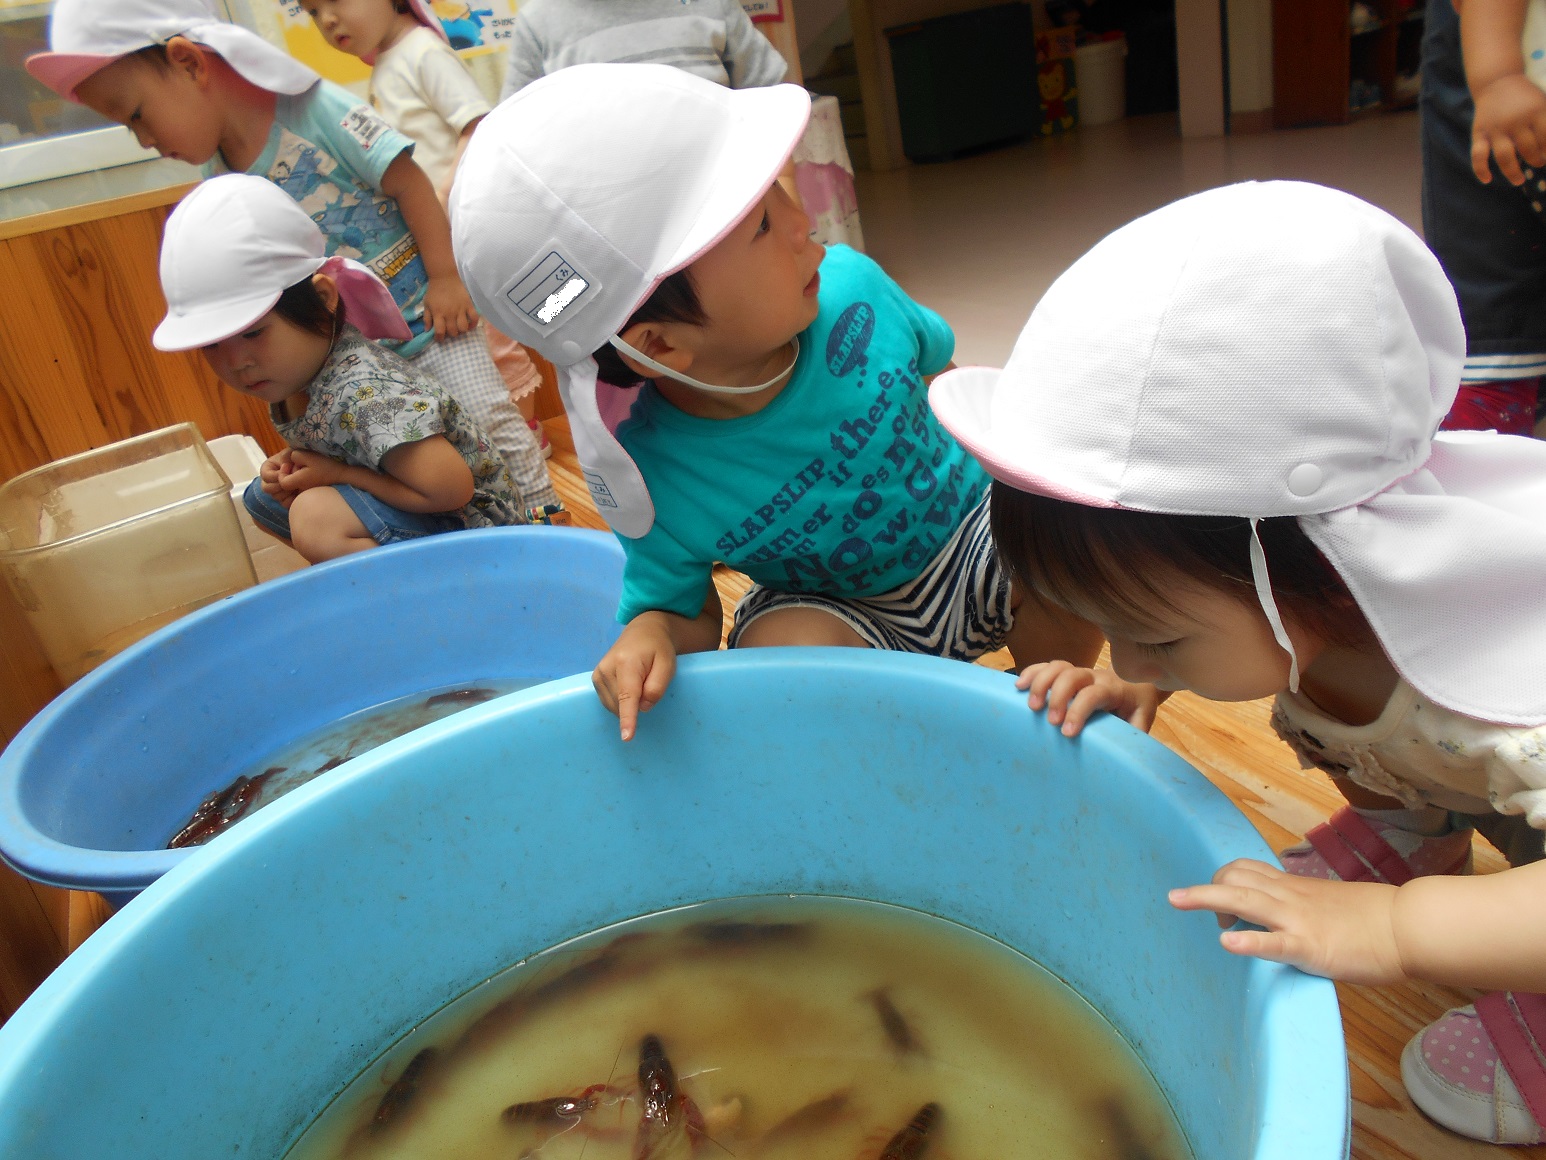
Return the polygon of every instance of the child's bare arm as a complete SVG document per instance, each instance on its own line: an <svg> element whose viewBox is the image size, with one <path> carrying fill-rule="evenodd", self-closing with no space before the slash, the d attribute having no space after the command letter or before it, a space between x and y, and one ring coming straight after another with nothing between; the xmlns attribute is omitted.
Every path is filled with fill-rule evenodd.
<svg viewBox="0 0 1546 1160"><path fill-rule="evenodd" d="M638 714L649 710L664 694L674 674L676 657L683 653L715 650L720 642L722 627L722 607L717 589L710 583L704 607L695 619L660 610L647 611L632 619L595 669L592 681L604 706L619 717L622 740L627 741L635 734Z"/></svg>
<svg viewBox="0 0 1546 1160"><path fill-rule="evenodd" d="M468 123L459 136L456 152L451 165L436 192L442 207L447 207L452 186L464 153L473 132L483 117L479 117Z"/></svg>
<svg viewBox="0 0 1546 1160"><path fill-rule="evenodd" d="M471 501L475 486L470 468L449 441L439 434L396 447L382 458L382 472L340 462L314 452L295 450L291 456L292 471L282 478L282 485L295 492L319 486L351 485L400 510L420 514L456 511Z"/></svg>
<svg viewBox="0 0 1546 1160"><path fill-rule="evenodd" d="M425 320L441 341L459 336L475 327L479 318L460 278L454 261L449 220L429 178L406 151L392 161L381 179L381 192L397 201L405 222L417 241L429 281L424 300Z"/></svg>
<svg viewBox="0 0 1546 1160"><path fill-rule="evenodd" d="M1241 859L1219 870L1211 885L1172 890L1169 901L1180 910L1214 910L1230 926L1237 916L1268 929L1264 931L1224 931L1220 942L1230 952L1291 964L1314 974L1369 985L1414 980L1485 989L1546 990L1546 924L1541 914L1546 883L1546 861L1490 875L1421 877L1398 888L1382 884L1337 882L1293 876L1264 863Z"/></svg>
<svg viewBox="0 0 1546 1160"><path fill-rule="evenodd" d="M1491 182L1489 156L1496 158L1499 169L1512 184L1521 185L1525 179L1520 163L1534 167L1546 165L1546 94L1525 77L1522 44L1527 0L1467 0L1456 8L1460 11L1462 49L1467 80L1475 107L1472 131L1472 165L1477 178L1484 183Z"/></svg>

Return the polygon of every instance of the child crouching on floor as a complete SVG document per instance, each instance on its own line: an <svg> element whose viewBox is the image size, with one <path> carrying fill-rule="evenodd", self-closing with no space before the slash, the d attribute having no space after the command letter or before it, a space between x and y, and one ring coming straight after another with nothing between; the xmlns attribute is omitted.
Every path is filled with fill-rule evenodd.
<svg viewBox="0 0 1546 1160"><path fill-rule="evenodd" d="M1225 866L1211 885L1174 891L1171 903L1265 926L1222 935L1225 948L1367 985L1410 979L1481 988L1514 988L1448 1013L1407 1045L1401 1071L1415 1104L1445 1126L1478 1139L1531 1144L1546 1135L1546 994L1546 846L1546 446L1530 438L1474 432L1435 433L1455 398L1467 346L1454 293L1438 262L1410 229L1350 195L1298 182L1230 186L1185 199L1116 231L1072 266L1037 305L1004 371L970 369L940 377L930 395L939 420L993 472L993 528L998 547L1028 587L1102 627L1120 676L1221 701L1276 696L1274 726L1304 762L1330 772L1352 802L1282 859L1290 872L1249 860ZM1033 698L1126 712L1133 700L1112 676L1055 663L1021 675ZM1480 830L1519 868L1478 878L1468 875L1472 828Z"/></svg>
<svg viewBox="0 0 1546 1160"><path fill-rule="evenodd" d="M404 337L408 331L386 286L360 264L325 256L325 240L309 217L277 187L257 177L229 175L206 181L186 197L167 221L161 256L161 279L169 308L152 341L162 351L200 349L216 375L232 389L267 402L276 429L291 446L268 460L243 497L256 524L292 545L312 564L393 542L467 528L526 523L514 484L487 436L437 384L370 337Z"/></svg>
<svg viewBox="0 0 1546 1160"><path fill-rule="evenodd" d="M306 11L330 46L361 59L372 68L369 97L372 106L393 128L415 143L414 160L428 175L443 205L447 202L453 174L472 132L490 110L480 88L452 46L429 0L307 0ZM514 403L537 438L544 458L551 456L552 448L535 417L535 392L542 382L538 371L524 349L489 326L484 327L489 351Z"/></svg>
<svg viewBox="0 0 1546 1160"><path fill-rule="evenodd" d="M389 287L411 333L388 343L446 389L495 441L527 508L551 508L553 522L567 522L533 433L514 405L477 329L478 319L454 266L447 217L426 175L413 160L413 144L350 94L244 28L217 19L205 0L59 0L50 16L50 51L28 57L27 70L52 90L130 128L142 146L205 168L206 176L227 172L249 173L272 181L298 202L323 232L331 255L361 260Z"/></svg>
<svg viewBox="0 0 1546 1160"><path fill-rule="evenodd" d="M795 85L733 90L667 66L593 63L562 69L523 88L487 117L464 154L451 201L457 253L470 294L498 328L557 363L579 457L599 509L620 536L627 555L619 619L627 626L593 675L599 694L630 738L638 716L663 696L680 652L713 650L721 641L721 609L711 574L717 561L749 573L756 585L737 608L730 646L817 644L898 649L968 659L1007 644L1020 662L1057 657L1089 664L1101 642L1091 624L1022 594L996 562L989 533L985 473L932 418L923 384L949 363L954 337L940 316L911 300L873 261L847 247L814 244L806 217L775 181L809 118L810 97Z"/></svg>

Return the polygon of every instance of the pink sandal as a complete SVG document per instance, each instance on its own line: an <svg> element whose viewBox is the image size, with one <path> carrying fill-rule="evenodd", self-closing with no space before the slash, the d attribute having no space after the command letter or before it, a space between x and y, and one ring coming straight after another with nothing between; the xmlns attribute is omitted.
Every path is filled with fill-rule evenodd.
<svg viewBox="0 0 1546 1160"><path fill-rule="evenodd" d="M1522 992L1495 992L1479 998L1474 1005L1451 1010L1412 1039L1401 1054L1402 1078L1415 1105L1433 1120L1452 1131L1474 1139L1503 1144L1533 1144L1546 1141L1546 1051L1546 996Z"/></svg>
<svg viewBox="0 0 1546 1160"><path fill-rule="evenodd" d="M1307 842L1284 850L1279 856L1287 872L1301 876L1342 881L1380 882L1399 886L1415 877L1443 874L1467 874L1471 870L1471 829L1457 830L1433 837L1416 834L1363 815L1346 806L1306 834Z"/></svg>

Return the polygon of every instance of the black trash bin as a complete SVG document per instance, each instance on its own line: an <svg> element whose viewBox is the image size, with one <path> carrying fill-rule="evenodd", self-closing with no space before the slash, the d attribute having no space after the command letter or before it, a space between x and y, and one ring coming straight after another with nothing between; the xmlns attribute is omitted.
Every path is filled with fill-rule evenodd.
<svg viewBox="0 0 1546 1160"><path fill-rule="evenodd" d="M904 153L915 162L943 160L993 145L1018 141L1038 132L1040 116L1031 8L1024 3L1008 3L886 29L891 51Z"/></svg>

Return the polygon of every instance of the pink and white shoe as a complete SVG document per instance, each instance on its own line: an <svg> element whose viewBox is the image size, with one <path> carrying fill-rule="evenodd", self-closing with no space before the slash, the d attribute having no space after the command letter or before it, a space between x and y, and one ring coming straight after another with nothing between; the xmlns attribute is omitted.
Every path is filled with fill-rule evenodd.
<svg viewBox="0 0 1546 1160"><path fill-rule="evenodd" d="M1418 835L1344 807L1331 816L1328 822L1309 831L1306 842L1283 850L1279 857L1286 871L1299 876L1332 880L1376 882L1398 885L1420 876L1469 874L1472 867L1472 830L1468 828L1436 836Z"/></svg>
<svg viewBox="0 0 1546 1160"><path fill-rule="evenodd" d="M1415 1105L1437 1123L1460 1135L1493 1143L1522 1145L1546 1142L1546 1055L1546 996L1521 992L1498 992L1482 996L1474 1005L1451 1010L1412 1039L1402 1053L1401 1068L1404 1084Z"/></svg>
<svg viewBox="0 0 1546 1160"><path fill-rule="evenodd" d="M528 426L533 432L537 439L541 456L545 459L550 459L553 454L553 448L540 421L536 419L526 420Z"/></svg>

